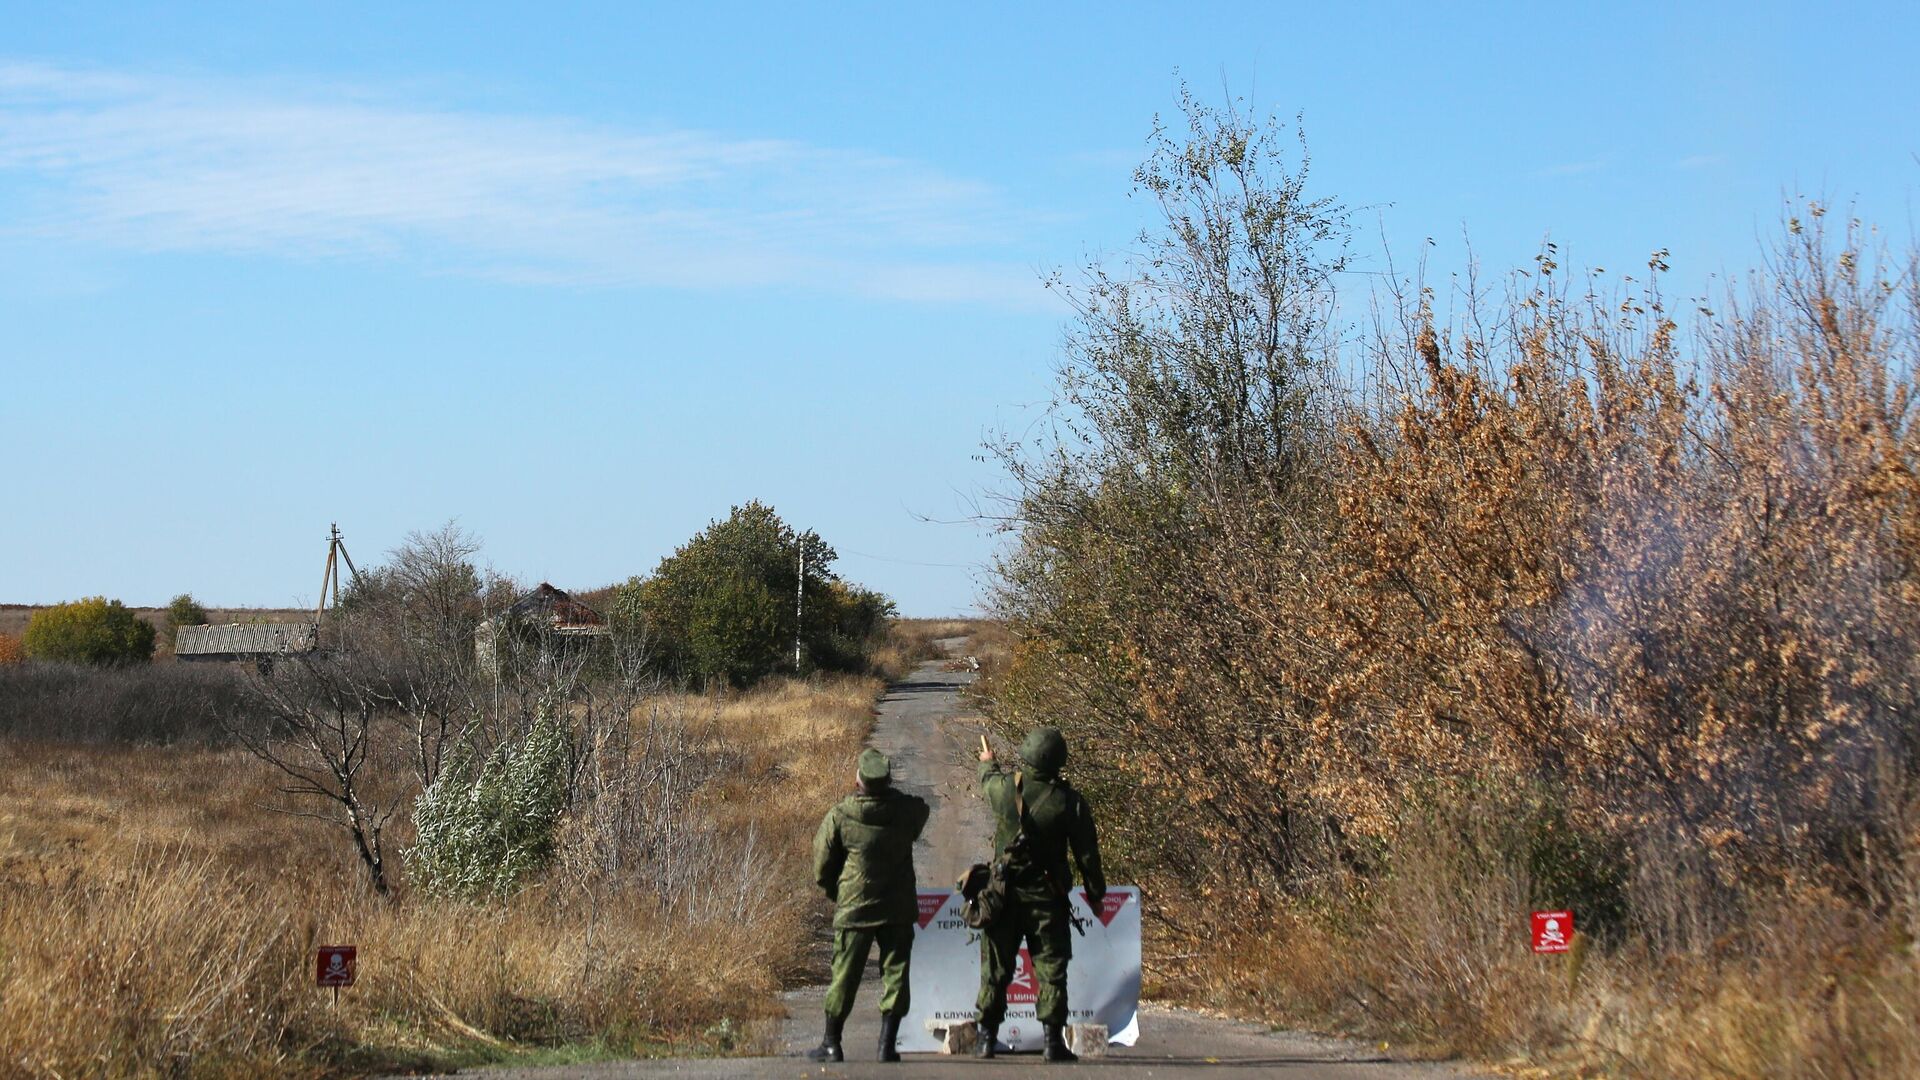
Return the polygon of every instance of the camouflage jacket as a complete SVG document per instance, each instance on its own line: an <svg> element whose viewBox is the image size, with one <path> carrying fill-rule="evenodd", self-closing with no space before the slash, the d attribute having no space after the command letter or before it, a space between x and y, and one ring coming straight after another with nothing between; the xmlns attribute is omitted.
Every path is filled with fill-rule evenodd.
<svg viewBox="0 0 1920 1080"><path fill-rule="evenodd" d="M928 821L929 808L925 800L887 788L871 794L853 794L832 808L822 821L814 840L815 883L837 904L833 927L843 929L912 924L918 919L917 889L911 849Z"/></svg>

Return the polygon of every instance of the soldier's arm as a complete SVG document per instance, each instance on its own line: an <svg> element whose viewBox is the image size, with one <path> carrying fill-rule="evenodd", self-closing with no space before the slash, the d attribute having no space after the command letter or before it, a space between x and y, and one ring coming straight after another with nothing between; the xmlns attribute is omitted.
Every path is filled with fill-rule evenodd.
<svg viewBox="0 0 1920 1080"><path fill-rule="evenodd" d="M982 795L994 815L1011 814L1014 803L1013 778L992 762L985 762L980 765L979 780Z"/></svg>
<svg viewBox="0 0 1920 1080"><path fill-rule="evenodd" d="M836 904L839 880L846 858L846 850L840 838L838 828L838 814L831 809L824 818L816 834L813 847L815 882Z"/></svg>
<svg viewBox="0 0 1920 1080"><path fill-rule="evenodd" d="M1009 782L1009 777L994 760L984 760L979 764L978 775L979 783L983 792L991 796L995 783L1004 784Z"/></svg>
<svg viewBox="0 0 1920 1080"><path fill-rule="evenodd" d="M1097 832L1091 812L1084 798L1076 794L1076 810L1069 838L1071 850L1090 904L1098 905L1107 889L1099 854Z"/></svg>

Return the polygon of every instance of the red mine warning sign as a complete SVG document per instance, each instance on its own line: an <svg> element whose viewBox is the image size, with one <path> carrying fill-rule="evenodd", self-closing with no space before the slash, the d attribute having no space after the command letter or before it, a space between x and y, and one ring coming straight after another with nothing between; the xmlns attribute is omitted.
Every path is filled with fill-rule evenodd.
<svg viewBox="0 0 1920 1080"><path fill-rule="evenodd" d="M924 930L939 913L951 894L923 891L918 894L918 926Z"/></svg>
<svg viewBox="0 0 1920 1080"><path fill-rule="evenodd" d="M1532 912L1532 948L1535 953L1563 953L1568 951L1574 930L1574 920L1572 911L1563 911Z"/></svg>
<svg viewBox="0 0 1920 1080"><path fill-rule="evenodd" d="M339 946L321 946L317 949L316 972L317 986L339 988L353 985L355 980L357 947L352 945Z"/></svg>
<svg viewBox="0 0 1920 1080"><path fill-rule="evenodd" d="M1009 1005L1035 1005L1038 999L1038 985L1029 949L1023 945L1017 955L1015 971L1009 984L1007 998Z"/></svg>
<svg viewBox="0 0 1920 1080"><path fill-rule="evenodd" d="M1104 895L1098 908L1094 909L1094 913L1103 926L1110 926L1120 910L1125 904L1130 894L1125 892L1113 891ZM1082 895L1084 899L1084 889Z"/></svg>

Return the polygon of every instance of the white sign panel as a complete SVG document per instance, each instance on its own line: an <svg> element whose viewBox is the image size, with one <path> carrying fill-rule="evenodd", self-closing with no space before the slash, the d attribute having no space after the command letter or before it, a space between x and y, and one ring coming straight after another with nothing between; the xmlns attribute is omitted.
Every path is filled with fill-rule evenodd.
<svg viewBox="0 0 1920 1080"><path fill-rule="evenodd" d="M1084 923L1086 934L1072 932L1072 956L1068 972L1069 1024L1094 1023L1106 1025L1112 1043L1133 1046L1138 1036L1137 1011L1141 977L1141 917L1139 889L1133 887L1111 887L1097 911L1089 907L1083 889L1074 888L1069 896L1075 913ZM902 1023L897 1045L902 1052L939 1051L941 1044L929 1028L976 1020L980 973L980 932L967 927L961 919L962 898L957 891L922 891L911 971L911 1009ZM999 1033L999 1041L1016 1049L1037 1050L1043 1047L1043 1031L1036 1019L1038 988L1024 942L1010 992L1007 1014Z"/></svg>

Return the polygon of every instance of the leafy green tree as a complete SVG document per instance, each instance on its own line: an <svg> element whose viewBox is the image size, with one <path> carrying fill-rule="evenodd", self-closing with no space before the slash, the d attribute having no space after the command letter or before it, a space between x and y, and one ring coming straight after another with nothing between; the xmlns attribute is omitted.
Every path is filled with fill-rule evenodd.
<svg viewBox="0 0 1920 1080"><path fill-rule="evenodd" d="M820 601L807 613L808 639L814 643L815 661L820 667L833 670L857 671L865 668L875 640L885 632L889 621L898 614L892 600L880 592L840 580L828 582Z"/></svg>
<svg viewBox="0 0 1920 1080"><path fill-rule="evenodd" d="M94 597L48 607L35 612L22 636L22 648L28 657L44 660L105 665L144 663L151 659L156 641L156 629L119 601Z"/></svg>
<svg viewBox="0 0 1920 1080"><path fill-rule="evenodd" d="M182 626L198 626L208 623L208 612L189 593L182 593L173 598L166 611L165 626L163 632L166 645L170 650L174 645L178 631Z"/></svg>
<svg viewBox="0 0 1920 1080"><path fill-rule="evenodd" d="M767 505L752 500L714 523L661 562L651 577L622 585L611 606L616 634L624 626L644 623L656 661L670 675L705 683L722 681L740 687L780 670L793 670L796 631L801 642L802 667L856 670L864 664L868 646L894 608L883 595L844 583L831 568L838 555L817 534L795 532ZM801 621L796 623L796 592L804 589Z"/></svg>
<svg viewBox="0 0 1920 1080"><path fill-rule="evenodd" d="M724 567L698 583L699 592L688 607L683 650L690 671L704 681L724 680L736 686L744 686L778 669L790 656L793 620L788 608L792 600L775 591L763 577L736 567Z"/></svg>
<svg viewBox="0 0 1920 1080"><path fill-rule="evenodd" d="M1025 646L993 696L1008 727L1060 726L1082 761L1131 762L1138 771L1089 776L1089 791L1136 849L1128 857L1188 882L1219 865L1287 884L1311 880L1356 857L1303 754L1322 734L1308 670L1343 679L1336 650L1299 632L1272 605L1299 588L1325 593L1325 555L1347 512L1333 498L1344 409L1335 287L1348 267L1349 214L1340 204L1309 190L1306 147L1295 130L1234 103L1212 108L1183 89L1179 120L1155 123L1148 158L1135 173L1136 195L1149 206L1149 223L1117 262L1093 263L1080 283L1058 283L1074 310L1049 419L1026 440L996 447L1012 481L1018 535L996 568L995 606ZM1280 663L1274 641L1304 641ZM1218 841L1200 845L1163 839L1193 836ZM1232 821L1230 842L1214 829Z"/></svg>

